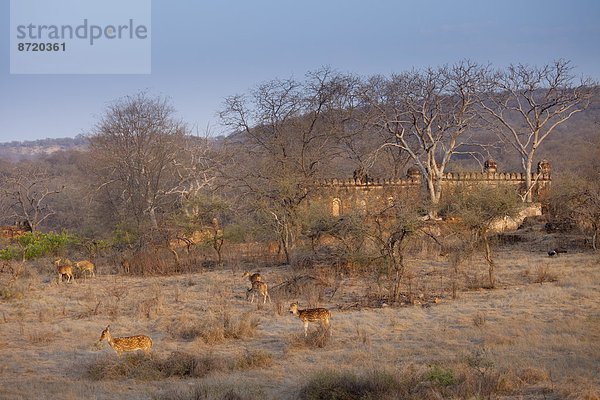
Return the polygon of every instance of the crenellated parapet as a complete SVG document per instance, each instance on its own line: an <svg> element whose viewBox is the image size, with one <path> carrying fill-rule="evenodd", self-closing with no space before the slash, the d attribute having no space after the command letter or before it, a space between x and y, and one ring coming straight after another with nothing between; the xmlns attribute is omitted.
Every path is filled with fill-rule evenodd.
<svg viewBox="0 0 600 400"><path fill-rule="evenodd" d="M393 178L370 178L363 180L354 178L344 179L325 179L314 182L314 186L321 187L353 187L362 188L384 186L412 186L422 184L422 176L420 170L415 167L411 167L407 172L407 176L403 178L391 179ZM450 183L461 182L476 182L491 183L512 181L521 183L526 181L526 174L522 172L497 172L496 162L492 160L487 160L484 167L484 172L449 172L442 175L442 181ZM539 182L547 182L551 181L551 173L550 164L547 160L543 160L538 163L537 172L531 173L531 180Z"/></svg>
<svg viewBox="0 0 600 400"><path fill-rule="evenodd" d="M420 181L409 179L396 179L376 178L365 181L350 179L338 179L335 178L331 179L324 179L313 183L314 186L327 187L333 186L340 187L357 187L362 188L382 186L409 186L417 184L420 184Z"/></svg>
<svg viewBox="0 0 600 400"><path fill-rule="evenodd" d="M490 181L488 182L499 181L525 181L525 174L518 172L492 172L452 172L444 174L442 181L479 181L483 182ZM535 177L536 174L531 174Z"/></svg>

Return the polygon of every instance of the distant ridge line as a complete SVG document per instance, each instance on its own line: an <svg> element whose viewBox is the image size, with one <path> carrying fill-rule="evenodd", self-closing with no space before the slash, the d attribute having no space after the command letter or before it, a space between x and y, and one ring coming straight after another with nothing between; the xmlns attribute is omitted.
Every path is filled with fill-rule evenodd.
<svg viewBox="0 0 600 400"><path fill-rule="evenodd" d="M60 151L79 150L84 151L88 149L89 145L88 138L82 135L78 135L75 137L55 138L51 138L32 140L19 141L15 140L10 142L0 142L0 159L11 161L16 161L28 159L33 159L42 156L46 156Z"/></svg>

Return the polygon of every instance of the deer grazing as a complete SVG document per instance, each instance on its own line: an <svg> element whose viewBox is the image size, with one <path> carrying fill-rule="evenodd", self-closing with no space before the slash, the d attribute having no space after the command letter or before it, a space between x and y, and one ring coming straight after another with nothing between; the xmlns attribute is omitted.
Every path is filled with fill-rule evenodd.
<svg viewBox="0 0 600 400"><path fill-rule="evenodd" d="M87 260L83 260L74 263L74 266L78 268L81 272L83 274L84 274L86 270L91 276L95 277L95 266L91 261Z"/></svg>
<svg viewBox="0 0 600 400"><path fill-rule="evenodd" d="M320 322L323 327L329 331L330 325L331 312L327 309L323 308L319 308L300 310L298 307L298 303L292 303L289 309L290 313L299 317L299 319L303 322L305 334L305 337L307 337L308 326L309 322Z"/></svg>
<svg viewBox="0 0 600 400"><path fill-rule="evenodd" d="M73 270L71 261L65 258L66 259L60 258L56 258L53 263L57 269L58 277L58 283L60 284L62 281L62 277L65 276L67 277L67 282L74 282Z"/></svg>
<svg viewBox="0 0 600 400"><path fill-rule="evenodd" d="M152 340L150 337L143 335L113 338L109 330L110 326L109 324L102 332L100 338L97 343L98 344L105 339L120 357L123 352L142 350L148 355L152 347Z"/></svg>
<svg viewBox="0 0 600 400"><path fill-rule="evenodd" d="M263 297L263 304L265 304L268 297L269 302L272 303L270 296L268 292L268 287L267 283L260 281L256 281L252 283L252 287L247 290L246 296L246 300L250 299L252 304L257 293Z"/></svg>

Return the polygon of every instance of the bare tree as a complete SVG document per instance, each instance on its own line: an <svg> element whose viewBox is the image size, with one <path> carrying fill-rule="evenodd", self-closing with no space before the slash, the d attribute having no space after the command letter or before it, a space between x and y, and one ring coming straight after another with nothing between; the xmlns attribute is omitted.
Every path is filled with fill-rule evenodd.
<svg viewBox="0 0 600 400"><path fill-rule="evenodd" d="M598 250L598 237L600 233L600 183L597 179L600 175L600 135L589 142L587 148L577 155L585 161L585 165L579 167L575 173L568 173L561 176L557 185L553 185L549 198L549 214L553 221L558 222L558 226L569 228L575 226L591 236L591 245L594 250Z"/></svg>
<svg viewBox="0 0 600 400"><path fill-rule="evenodd" d="M240 149L234 160L236 168L229 181L244 199L254 199L245 203L253 207L255 212L262 214L275 232L288 261L298 233L298 207L304 200L312 183L320 176L327 161L341 153L340 139L345 133L344 125L354 105L349 89L354 82L353 78L335 72L326 68L307 74L307 79L303 82L292 79L277 79L266 82L251 90L249 94L232 96L226 99L224 109L220 114L223 124L236 132L230 140L231 146Z"/></svg>
<svg viewBox="0 0 600 400"><path fill-rule="evenodd" d="M429 68L423 71L413 71L391 76L390 78L374 77L367 81L362 95L373 116L372 119L375 126L388 134L387 139L381 148L396 147L407 153L422 173L432 205L431 214L435 215L435 209L439 203L442 190L442 178L452 157L466 141L467 135L476 118L475 106L478 92L483 84L487 69L470 61L463 61L451 66L443 66L435 69Z"/></svg>
<svg viewBox="0 0 600 400"><path fill-rule="evenodd" d="M592 81L588 79L576 83L570 61L560 59L550 64L538 67L519 64L510 66L504 71L496 72L491 80L491 86L481 99L481 107L485 111L484 116L501 138L518 152L526 178L526 186L523 201L532 202L532 192L537 177L532 174L536 154L543 142L561 125L588 106L592 95Z"/></svg>
<svg viewBox="0 0 600 400"><path fill-rule="evenodd" d="M159 228L158 213L167 214L179 208L186 198L193 197L210 183L212 179L207 140L192 136L187 126L182 122L175 119L173 107L164 98L152 98L143 92L121 99L109 106L101 119L94 128L90 137L90 155L94 162L93 169L97 184L96 190L103 195L108 208L119 214L121 221L133 221L139 230L147 221L153 229Z"/></svg>
<svg viewBox="0 0 600 400"><path fill-rule="evenodd" d="M579 225L583 228L584 232L589 232L592 238L591 240L593 249L598 251L598 237L600 233L600 183L596 180L591 181L587 181L581 186L578 194L571 199L573 206L575 218Z"/></svg>
<svg viewBox="0 0 600 400"><path fill-rule="evenodd" d="M218 196L214 190L210 195L202 194L189 199L183 205L183 211L176 220L176 225L184 231L191 233L191 237L188 237L184 234L177 235L177 239L186 244L188 254L192 245L200 244L194 240L193 233L199 231L203 232L202 239L202 244L210 244L215 251L217 256L217 263L221 266L223 257L222 248L225 241L224 227L221 222L231 217L231 211L229 203L223 198Z"/></svg>
<svg viewBox="0 0 600 400"><path fill-rule="evenodd" d="M372 223L365 221L366 234L379 252L379 256L374 261L380 261L389 282L390 292L390 301L399 302L401 293L400 286L409 270L405 257L407 245L415 237L423 222L418 215L416 202L409 198L400 198L373 215ZM412 291L408 292L408 297L412 301Z"/></svg>
<svg viewBox="0 0 600 400"><path fill-rule="evenodd" d="M40 224L56 213L51 203L52 198L63 191L64 186L58 186L54 181L54 177L47 171L34 166L26 166L24 167L15 167L11 173L3 179L3 183L0 189L3 199L4 212L5 218L9 218L33 232L37 232Z"/></svg>

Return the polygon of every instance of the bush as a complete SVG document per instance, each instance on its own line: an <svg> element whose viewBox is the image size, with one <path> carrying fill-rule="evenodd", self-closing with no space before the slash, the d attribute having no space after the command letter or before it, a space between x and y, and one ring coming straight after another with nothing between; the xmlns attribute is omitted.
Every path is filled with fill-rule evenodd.
<svg viewBox="0 0 600 400"><path fill-rule="evenodd" d="M226 359L216 357L212 355L194 356L186 353L176 352L170 355L166 360L158 362L157 366L165 377L196 378L201 378L213 372L221 372L229 370L229 364Z"/></svg>
<svg viewBox="0 0 600 400"><path fill-rule="evenodd" d="M5 285L0 285L0 300L19 300L25 298L25 292L23 286Z"/></svg>
<svg viewBox="0 0 600 400"><path fill-rule="evenodd" d="M427 379L437 385L442 386L450 386L456 384L456 379L453 370L449 368L445 368L435 365L431 367L431 368L427 375Z"/></svg>
<svg viewBox="0 0 600 400"><path fill-rule="evenodd" d="M210 355L200 357L180 352L174 352L165 359L161 359L154 356L148 357L141 353L127 354L121 357L117 357L112 354L98 359L87 367L87 371L90 378L94 380L121 380L128 379L151 380L159 380L171 377L188 378L198 378L203 377L214 371L227 371L229 368L227 360L217 358Z"/></svg>
<svg viewBox="0 0 600 400"><path fill-rule="evenodd" d="M205 354L198 356L182 352L174 352L163 359L155 355L147 356L141 353L127 354L121 357L117 357L113 354L102 356L87 366L87 373L90 378L97 381L106 380L123 380L127 379L150 380L159 380L169 378L202 378L214 372L227 372L238 370L267 367L272 364L272 354L262 351L248 351L243 355L236 359L221 357L210 354Z"/></svg>
<svg viewBox="0 0 600 400"><path fill-rule="evenodd" d="M152 357L146 357L145 355L137 353L138 354L127 354L122 357L117 357L113 354L107 355L96 360L87 367L88 376L93 380L99 381L102 380L121 380L128 379L151 380L156 380L161 379L163 375L156 360Z"/></svg>
<svg viewBox="0 0 600 400"><path fill-rule="evenodd" d="M227 310L223 310L214 314L212 317L203 320L191 321L174 321L169 329L172 336L181 338L185 340L192 340L200 337L206 344L216 344L221 343L228 339L242 339L254 336L260 321L255 314L250 312L239 314L233 314Z"/></svg>
<svg viewBox="0 0 600 400"><path fill-rule="evenodd" d="M235 365L236 369L243 369L241 370L256 368L263 368L271 366L273 362L273 357L271 353L265 351L259 350L251 351L247 350L245 353L236 360Z"/></svg>
<svg viewBox="0 0 600 400"><path fill-rule="evenodd" d="M19 260L24 259L29 260L44 257L55 256L61 253L69 246L77 244L80 240L75 236L64 232L59 234L54 232L44 233L37 232L33 233L29 232L21 236L16 239L17 245L13 245L1 250L0 251L0 259L5 260Z"/></svg>
<svg viewBox="0 0 600 400"><path fill-rule="evenodd" d="M343 373L327 371L314 376L301 388L298 398L309 400L316 399L322 400L333 399L337 400L354 399L397 399L400 391L400 382L393 376L389 374L381 372L374 372L368 375L360 376L347 372Z"/></svg>
<svg viewBox="0 0 600 400"><path fill-rule="evenodd" d="M21 256L19 249L13 246L0 250L0 260L4 260L8 261L13 260L18 260L22 257Z"/></svg>

